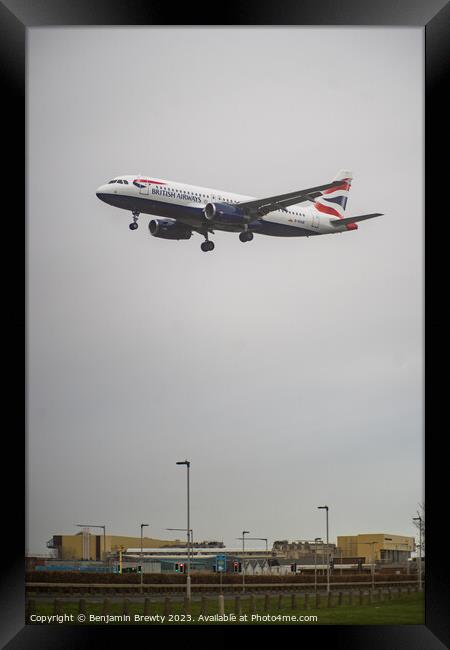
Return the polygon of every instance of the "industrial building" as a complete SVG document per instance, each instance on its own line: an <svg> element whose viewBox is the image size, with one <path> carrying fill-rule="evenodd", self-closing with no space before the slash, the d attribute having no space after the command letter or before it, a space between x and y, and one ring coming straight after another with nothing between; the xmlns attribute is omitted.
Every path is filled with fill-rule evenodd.
<svg viewBox="0 0 450 650"><path fill-rule="evenodd" d="M406 564L415 548L415 538L384 533L337 536L337 545L332 543L327 544L322 541L299 540L290 542L286 540L275 541L271 549L266 550L246 548L244 554L241 549L225 548L224 542L216 541L192 542L190 553L192 570L214 570L216 556L224 554L227 558L227 564L238 559L246 563L249 562L254 571L282 572L284 566L294 562L300 567L325 565L329 560L338 566L376 563L385 565ZM52 550L53 559L60 563L91 563L100 562L111 567L115 565L119 557L131 565L143 564L144 572L171 571L176 564L187 559L186 540L165 540L146 537L93 534L87 528L81 531L72 535L54 535L47 543L47 547Z"/></svg>
<svg viewBox="0 0 450 650"><path fill-rule="evenodd" d="M333 557L336 555L336 545L332 543L326 544L325 542L321 541L298 540L290 542L287 540L278 540L273 543L272 549L276 557L294 560L302 560L308 558L312 558L311 562L314 562L314 555Z"/></svg>
<svg viewBox="0 0 450 650"><path fill-rule="evenodd" d="M338 556L339 552L345 557L363 557L365 563L406 563L415 549L415 538L398 535L383 533L377 533L375 534L361 534L349 536L337 536Z"/></svg>
<svg viewBox="0 0 450 650"><path fill-rule="evenodd" d="M130 548L141 547L141 537L95 534L91 534L89 530L85 529L76 534L70 535L54 535L47 543L47 548L53 550L55 559L75 561L95 561L106 560L109 555ZM174 540L165 540L143 537L142 542L143 547L155 549L160 548L181 547L186 546L186 542L178 539ZM193 546L201 545L207 547L224 547L223 542L205 542L194 543Z"/></svg>
<svg viewBox="0 0 450 650"><path fill-rule="evenodd" d="M199 571L213 572L216 568L217 556L225 557L226 571L232 573L235 563L244 564L253 574L269 572L272 565L272 552L259 549L245 549L244 553L241 549L224 547L223 545L214 548L210 546L206 547L197 546L190 549L189 558L192 572ZM125 568L130 568L142 566L144 573L165 572L177 572L180 565L186 565L188 559L186 546L182 547L160 548L143 548L142 555L139 547L126 549L123 553L113 553L109 555L108 560L112 566L116 566L120 560Z"/></svg>

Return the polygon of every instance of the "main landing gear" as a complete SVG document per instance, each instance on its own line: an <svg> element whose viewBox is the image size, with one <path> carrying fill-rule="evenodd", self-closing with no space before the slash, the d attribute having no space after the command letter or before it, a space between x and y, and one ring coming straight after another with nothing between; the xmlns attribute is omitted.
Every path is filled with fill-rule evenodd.
<svg viewBox="0 0 450 650"><path fill-rule="evenodd" d="M247 230L240 233L239 236L240 241L244 243L250 241L252 241L254 237L253 233Z"/></svg>
<svg viewBox="0 0 450 650"><path fill-rule="evenodd" d="M138 223L137 223L140 212L133 211L132 214L133 218L133 222L129 224L130 231L131 230L136 230L138 227Z"/></svg>
<svg viewBox="0 0 450 650"><path fill-rule="evenodd" d="M201 243L201 250L204 252L212 251L215 247L214 242L209 240L209 232L207 229L203 229L202 232L203 236L205 237L205 241Z"/></svg>
<svg viewBox="0 0 450 650"><path fill-rule="evenodd" d="M212 251L215 247L214 241L206 240L201 244L201 250L204 252Z"/></svg>

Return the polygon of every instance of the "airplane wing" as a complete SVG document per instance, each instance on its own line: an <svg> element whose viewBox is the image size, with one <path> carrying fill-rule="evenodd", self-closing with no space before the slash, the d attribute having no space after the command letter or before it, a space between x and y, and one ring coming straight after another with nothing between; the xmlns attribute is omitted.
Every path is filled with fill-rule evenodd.
<svg viewBox="0 0 450 650"><path fill-rule="evenodd" d="M362 215L340 219L335 219L330 222L332 226L337 227L365 220L379 216L382 216L383 213L374 213L370 214Z"/></svg>
<svg viewBox="0 0 450 650"><path fill-rule="evenodd" d="M285 194L242 202L236 204L248 214L253 215L262 216L272 211L279 210L284 210L288 206L312 200L321 195L322 190L328 189L342 184L342 180L338 180L330 183Z"/></svg>

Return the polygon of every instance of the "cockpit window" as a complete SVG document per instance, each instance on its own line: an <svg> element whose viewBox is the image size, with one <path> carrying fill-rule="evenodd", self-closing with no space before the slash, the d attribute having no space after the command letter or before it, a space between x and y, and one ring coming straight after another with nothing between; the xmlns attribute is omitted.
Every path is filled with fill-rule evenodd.
<svg viewBox="0 0 450 650"><path fill-rule="evenodd" d="M125 184L128 184L128 181L127 180L123 180L124 185Z"/></svg>

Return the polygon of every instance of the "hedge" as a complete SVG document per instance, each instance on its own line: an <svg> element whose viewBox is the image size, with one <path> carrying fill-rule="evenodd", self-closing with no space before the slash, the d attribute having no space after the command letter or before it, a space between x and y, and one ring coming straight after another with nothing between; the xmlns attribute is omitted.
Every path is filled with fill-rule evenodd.
<svg viewBox="0 0 450 650"><path fill-rule="evenodd" d="M95 573L72 571L52 571L26 571L26 582L73 583L88 583L92 584L101 583L140 584L140 574ZM275 575L251 575L247 573L244 578L247 584L256 583L262 584L281 583L315 583L314 575L299 574ZM184 584L186 579L185 575L173 573L144 574L143 582L147 584ZM330 576L330 582L371 582L371 575L366 573L356 573L349 575L342 575L337 574ZM219 577L217 573L203 572L193 572L190 580L194 584L209 584L218 583ZM407 581L415 578L405 574L375 574L375 581ZM222 579L224 584L242 583L242 574L223 574ZM326 583L326 576L318 575L316 580L320 583Z"/></svg>

